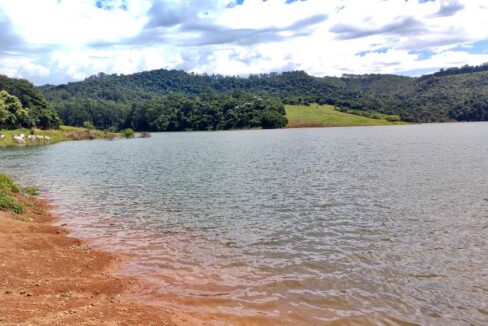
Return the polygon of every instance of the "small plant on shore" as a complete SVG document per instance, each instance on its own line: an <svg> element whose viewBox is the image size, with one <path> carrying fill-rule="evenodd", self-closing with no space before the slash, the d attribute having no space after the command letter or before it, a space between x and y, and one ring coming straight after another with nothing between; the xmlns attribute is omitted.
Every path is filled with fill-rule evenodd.
<svg viewBox="0 0 488 326"><path fill-rule="evenodd" d="M39 192L38 188L34 187L26 187L25 189L24 187L24 192L29 195L32 196L36 196L40 193Z"/></svg>
<svg viewBox="0 0 488 326"><path fill-rule="evenodd" d="M14 198L0 194L0 210L7 211L12 211L18 214L23 212L24 210L21 204L17 202Z"/></svg>
<svg viewBox="0 0 488 326"><path fill-rule="evenodd" d="M21 190L20 189L9 177L5 175L0 173L0 193L17 193Z"/></svg>
<svg viewBox="0 0 488 326"><path fill-rule="evenodd" d="M0 210L7 211L12 211L16 213L22 213L24 209L22 205L14 198L12 196L13 193L17 193L20 191L18 186L6 175L0 174Z"/></svg>
<svg viewBox="0 0 488 326"><path fill-rule="evenodd" d="M66 298L70 298L71 296L71 294L69 290L65 290L63 291L59 294L60 296L61 297Z"/></svg>
<svg viewBox="0 0 488 326"><path fill-rule="evenodd" d="M135 133L133 129L129 128L128 128L123 131L123 135L127 138L133 138L135 135Z"/></svg>

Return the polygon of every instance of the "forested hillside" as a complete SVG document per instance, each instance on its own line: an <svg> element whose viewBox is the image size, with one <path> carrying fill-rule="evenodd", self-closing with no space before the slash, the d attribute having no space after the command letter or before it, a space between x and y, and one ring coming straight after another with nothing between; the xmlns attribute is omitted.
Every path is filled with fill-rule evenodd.
<svg viewBox="0 0 488 326"><path fill-rule="evenodd" d="M377 111L393 114L398 114L404 121L425 122L430 122L454 120L459 121L488 121L488 64L476 67L467 66L460 68L453 68L441 71L437 73L416 78L387 75L348 76L342 79L348 87L355 89L363 94L362 100L371 102L370 107L378 107ZM361 110L360 106L355 108Z"/></svg>
<svg viewBox="0 0 488 326"><path fill-rule="evenodd" d="M59 128L60 120L57 113L48 103L43 94L28 81L21 79L12 79L0 74L0 129L12 129L24 127L27 128L36 127L45 129Z"/></svg>
<svg viewBox="0 0 488 326"><path fill-rule="evenodd" d="M40 88L67 124L80 125L87 121L100 128L112 128L133 127L140 130L198 130L240 128L260 126L279 127L284 121L282 105L277 103L296 104L318 103L334 105L342 111L371 117L378 113L398 116L404 121L427 122L457 120L461 121L488 120L488 64L475 67L450 68L437 73L416 78L391 75L345 75L341 77L312 77L301 71L255 75L245 78L214 75L200 75L173 70L157 70L127 75L107 75L102 73L82 81L57 86L47 85ZM273 123L265 122L273 117Z"/></svg>

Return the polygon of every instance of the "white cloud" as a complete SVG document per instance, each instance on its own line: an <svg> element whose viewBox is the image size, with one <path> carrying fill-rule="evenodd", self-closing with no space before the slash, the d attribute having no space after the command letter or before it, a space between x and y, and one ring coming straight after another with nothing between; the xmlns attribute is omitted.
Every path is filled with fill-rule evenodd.
<svg viewBox="0 0 488 326"><path fill-rule="evenodd" d="M146 0L114 0L97 5L95 0L15 0L0 0L0 49L0 73L28 78L37 83L51 82L56 83L81 79L98 72L115 73L128 73L157 68L175 68L189 71L237 75L299 69L314 75L340 75L344 73L397 73L420 70L435 70L439 68L467 64L480 64L488 61L488 52L474 53L469 45L488 40L488 7L485 0L453 1L443 0L420 3L416 0L316 0L298 1L288 4L283 0L245 0L242 5L229 5L230 0L161 0L153 2ZM418 55L428 50L428 55Z"/></svg>

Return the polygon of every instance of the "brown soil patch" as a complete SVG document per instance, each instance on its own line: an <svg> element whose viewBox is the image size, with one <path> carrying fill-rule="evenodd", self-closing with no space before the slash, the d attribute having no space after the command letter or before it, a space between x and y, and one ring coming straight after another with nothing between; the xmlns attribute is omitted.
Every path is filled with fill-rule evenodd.
<svg viewBox="0 0 488 326"><path fill-rule="evenodd" d="M24 214L16 214L8 212L0 212L0 325L167 325L196 324L192 320L178 312L163 308L159 308L136 302L129 293L141 286L136 279L114 277L110 272L122 261L122 257L89 248L84 242L68 236L65 229L47 224L55 218L50 213L48 204L40 200L18 196L18 200L30 206Z"/></svg>

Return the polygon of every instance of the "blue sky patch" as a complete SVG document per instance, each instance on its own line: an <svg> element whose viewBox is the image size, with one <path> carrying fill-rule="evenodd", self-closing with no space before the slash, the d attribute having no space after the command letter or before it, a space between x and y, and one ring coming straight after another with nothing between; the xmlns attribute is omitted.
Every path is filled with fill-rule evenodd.
<svg viewBox="0 0 488 326"><path fill-rule="evenodd" d="M100 9L108 10L121 9L126 10L128 9L127 4L127 0L122 0L120 4L116 1L112 0L96 0L95 3L96 7Z"/></svg>
<svg viewBox="0 0 488 326"><path fill-rule="evenodd" d="M417 77L422 75L429 74L433 73L439 70L440 67L434 67L430 68L426 68L414 69L396 73L399 75L414 77Z"/></svg>
<svg viewBox="0 0 488 326"><path fill-rule="evenodd" d="M453 49L455 51L460 51L467 52L471 54L487 54L488 52L488 39L487 39L465 46L459 46Z"/></svg>
<svg viewBox="0 0 488 326"><path fill-rule="evenodd" d="M379 48L379 49L364 51L363 51L356 53L357 56L364 57L366 54L371 53L387 53L389 49L387 48Z"/></svg>
<svg viewBox="0 0 488 326"><path fill-rule="evenodd" d="M429 50L425 50L417 51L413 50L408 52L410 53L408 54L415 54L418 56L418 60L426 60L431 58L434 53L433 51Z"/></svg>

